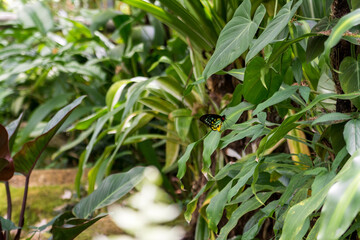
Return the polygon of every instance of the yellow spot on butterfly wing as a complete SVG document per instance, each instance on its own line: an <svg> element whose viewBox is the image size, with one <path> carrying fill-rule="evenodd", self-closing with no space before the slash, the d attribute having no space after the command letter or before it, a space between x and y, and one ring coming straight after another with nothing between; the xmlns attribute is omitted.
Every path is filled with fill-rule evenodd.
<svg viewBox="0 0 360 240"><path fill-rule="evenodd" d="M220 132L222 124L222 123L221 121L216 130Z"/></svg>

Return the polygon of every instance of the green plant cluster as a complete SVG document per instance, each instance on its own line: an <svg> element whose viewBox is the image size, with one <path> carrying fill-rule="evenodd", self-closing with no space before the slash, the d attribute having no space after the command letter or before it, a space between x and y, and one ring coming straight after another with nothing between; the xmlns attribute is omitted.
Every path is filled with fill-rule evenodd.
<svg viewBox="0 0 360 240"><path fill-rule="evenodd" d="M160 0L153 3L141 0L121 0L130 7L127 13L109 10L91 14L89 26L61 16L57 23L44 3L27 4L22 8L19 20L12 28L1 30L0 67L0 108L4 113L2 121L17 116L27 108L31 113L25 113L26 127L20 130L16 142L12 137L20 125L20 118L0 131L2 140L8 144L15 154L4 148L0 164L0 173L19 172L28 177L50 140L57 131L70 133L69 142L52 155L53 161L64 155L69 149L78 149L78 167L75 188L81 200L71 212L66 212L51 222L54 239L71 239L105 215L94 216L97 210L115 202L133 189L144 177L144 165L154 165L160 170L164 180L163 187L186 208L184 215L194 232L193 236L195 240L212 239L347 239L359 234L359 175L360 121L356 110L360 107L360 79L359 44L360 7L357 0L330 1L276 0L267 1L235 0L192 1ZM198 121L200 116L210 112L227 116L220 131L210 131ZM81 177L86 166L91 166L86 197L81 194ZM86 94L86 99L79 98L61 110L44 126L50 114L67 104L68 100ZM16 226L1 217L2 229L8 231ZM109 34L106 25L110 21L114 24L115 30ZM339 1L348 8L337 9ZM8 181L10 174L0 180ZM125 173L110 174L119 170ZM73 109L73 114L64 122Z"/></svg>

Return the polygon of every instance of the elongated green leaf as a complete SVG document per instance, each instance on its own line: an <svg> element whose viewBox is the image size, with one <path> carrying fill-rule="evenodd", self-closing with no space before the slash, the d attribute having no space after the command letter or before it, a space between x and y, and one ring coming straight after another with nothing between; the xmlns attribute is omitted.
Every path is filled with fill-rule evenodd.
<svg viewBox="0 0 360 240"><path fill-rule="evenodd" d="M192 143L188 145L185 152L182 156L178 161L178 170L177 177L180 181L182 179L185 174L186 170L186 163L190 157L191 153L193 149L200 141L200 140L197 141Z"/></svg>
<svg viewBox="0 0 360 240"><path fill-rule="evenodd" d="M131 84L131 80L122 80L114 83L113 83L109 89L106 94L106 104L109 109L113 109L116 104L121 98L125 89L130 82Z"/></svg>
<svg viewBox="0 0 360 240"><path fill-rule="evenodd" d="M171 169L171 168L174 164L175 163L179 153L180 145L178 142L175 142L168 139L173 138L171 137L175 138L174 133L175 127L173 122L171 122L167 124L167 129L169 130L167 133L167 138L168 138L166 142L165 151L166 156L165 159L165 167L164 165L163 170L166 174L167 171Z"/></svg>
<svg viewBox="0 0 360 240"><path fill-rule="evenodd" d="M139 102L152 109L153 110L167 115L175 109L177 108L176 106L171 103L160 98L155 96L147 96L149 97L144 97L140 99L139 98Z"/></svg>
<svg viewBox="0 0 360 240"><path fill-rule="evenodd" d="M335 112L333 113L331 113L325 114L321 116L315 120L313 121L312 125L321 124L337 123L343 121L352 119L351 118L349 115L341 113Z"/></svg>
<svg viewBox="0 0 360 240"><path fill-rule="evenodd" d="M54 22L50 9L42 2L33 2L35 3L25 5L19 12L18 15L19 19L25 28L30 28L35 27L44 35L54 27Z"/></svg>
<svg viewBox="0 0 360 240"><path fill-rule="evenodd" d="M228 193L231 188L232 184L233 181L229 181L227 185L218 193L211 199L210 203L206 209L206 213L208 220L208 225L210 229L216 232L217 232L217 226L220 221L223 214L223 211L227 202L227 197Z"/></svg>
<svg viewBox="0 0 360 240"><path fill-rule="evenodd" d="M122 0L123 2L135 7L139 8L153 15L165 24L179 33L181 38L185 39L187 35L193 42L195 48L202 50L202 49L209 50L213 47L209 41L201 34L201 30L197 32L185 24L178 18L170 13L154 5L141 0Z"/></svg>
<svg viewBox="0 0 360 240"><path fill-rule="evenodd" d="M302 230L301 225L302 227L312 212L320 208L328 192L331 187L339 178L347 173L350 169L353 157L348 160L342 169L331 182L328 183L320 190L317 193L295 205L289 209L285 217L284 225L282 233L280 240L294 239L301 239L307 233ZM334 161L338 161L338 158L344 158L347 152L343 151L342 154L338 154Z"/></svg>
<svg viewBox="0 0 360 240"><path fill-rule="evenodd" d="M275 39L282 30L286 27L288 23L295 13L300 5L302 4L302 0L301 0L296 3L292 9L291 8L293 1L288 2L287 4L283 6L276 16L268 25L264 31L257 40L255 40L251 47L249 52L246 57L246 62L248 62L267 45Z"/></svg>
<svg viewBox="0 0 360 240"><path fill-rule="evenodd" d="M264 138L260 141L259 147L257 151L257 156L264 151L264 150L273 146L278 142L291 130L295 128L299 124L295 122L301 118L305 113L307 111L314 107L318 103L327 99L333 98L338 99L352 99L357 97L360 95L360 91L348 94L331 94L333 93L319 95L309 104L299 112L285 119L282 124L278 127L274 129Z"/></svg>
<svg viewBox="0 0 360 240"><path fill-rule="evenodd" d="M30 50L28 45L24 44L12 44L5 47L0 50L0 60L4 60L10 57L20 55L24 56L25 55L31 55L31 50Z"/></svg>
<svg viewBox="0 0 360 240"><path fill-rule="evenodd" d="M43 134L35 139L24 144L20 151L15 154L14 158L15 171L21 173L26 176L30 174L40 156L53 136L55 135L57 131L69 116L72 111L81 103L85 96L82 96L73 101L72 103L66 106L57 112L55 116L50 120L43 131Z"/></svg>
<svg viewBox="0 0 360 240"><path fill-rule="evenodd" d="M250 199L241 204L232 214L228 222L225 226L221 228L220 233L217 239L218 240L226 240L228 235L232 229L236 226L240 218L245 214L258 208L262 205L255 197L254 197ZM274 193L272 192L266 192L262 193L257 194L259 198L262 202L264 202Z"/></svg>
<svg viewBox="0 0 360 240"><path fill-rule="evenodd" d="M249 46L265 14L265 7L261 4L256 11L253 21L251 18L251 4L250 0L245 0L238 8L234 14L233 18L228 22L221 32L217 42L216 48L214 53L207 64L203 73L204 78L206 79L212 75L225 67L231 63L241 55Z"/></svg>
<svg viewBox="0 0 360 240"><path fill-rule="evenodd" d="M64 106L67 102L67 100L70 96L70 94L64 94L52 98L50 99L46 102L35 109L30 118L25 128L21 131L20 136L20 143L23 143L39 122L43 120L48 114L56 109L57 109Z"/></svg>
<svg viewBox="0 0 360 240"><path fill-rule="evenodd" d="M349 154L352 155L360 148L360 119L355 119L350 121L345 124L344 133L343 133L346 144L346 148Z"/></svg>
<svg viewBox="0 0 360 240"><path fill-rule="evenodd" d="M335 26L332 30L332 31L328 39L326 40L325 45L325 57L328 58L330 53L331 48L335 46L340 40L343 36L344 33L352 27L357 25L360 24L360 9L356 9L356 10L342 17Z"/></svg>
<svg viewBox="0 0 360 240"><path fill-rule="evenodd" d="M187 208L184 214L185 219L188 223L190 222L192 217L192 213L195 211L199 197L206 191L211 187L214 185L214 181L208 181L205 186L203 186L194 198L187 204Z"/></svg>
<svg viewBox="0 0 360 240"><path fill-rule="evenodd" d="M8 133L9 137L9 149L11 153L12 149L12 148L16 138L21 121L22 121L23 113L21 113L19 117L6 126L6 129Z"/></svg>
<svg viewBox="0 0 360 240"><path fill-rule="evenodd" d="M360 196L360 152L356 151L352 157L350 170L345 174L341 175L336 183L332 185L328 192L326 200L322 209L322 213L320 218L321 224L317 240L334 240L339 238L349 227L355 217L356 217L360 210L360 203L358 200Z"/></svg>
<svg viewBox="0 0 360 240"><path fill-rule="evenodd" d="M339 74L339 79L341 86L341 87L344 92L344 93L348 93L355 92L360 90L360 55L358 55L358 59L356 60L357 59L351 57L347 57L341 62L339 70L340 70L341 74ZM352 103L358 108L360 108L360 98L352 99Z"/></svg>
<svg viewBox="0 0 360 240"><path fill-rule="evenodd" d="M82 232L88 228L99 220L107 215L108 214L100 214L97 216L91 219L84 219L74 218L74 215L70 212L65 212L56 219L52 227L51 231L52 235L52 239L57 240L70 240L74 239Z"/></svg>
<svg viewBox="0 0 360 240"><path fill-rule="evenodd" d="M272 96L262 103L257 106L253 113L253 116L257 115L260 112L266 108L281 102L285 100L290 98L299 88L299 86L289 86L291 87L282 88L278 91Z"/></svg>
<svg viewBox="0 0 360 240"><path fill-rule="evenodd" d="M211 163L211 156L218 146L220 141L221 133L217 131L211 131L204 140L203 159L203 163L202 172L209 172L209 170Z"/></svg>
<svg viewBox="0 0 360 240"><path fill-rule="evenodd" d="M122 197L135 187L143 178L143 174L145 169L144 167L135 167L128 171L129 172L115 174L111 175L105 179L99 187L91 194L84 198L74 207L73 212L76 217L81 218L88 218L95 210L109 205L120 199Z"/></svg>

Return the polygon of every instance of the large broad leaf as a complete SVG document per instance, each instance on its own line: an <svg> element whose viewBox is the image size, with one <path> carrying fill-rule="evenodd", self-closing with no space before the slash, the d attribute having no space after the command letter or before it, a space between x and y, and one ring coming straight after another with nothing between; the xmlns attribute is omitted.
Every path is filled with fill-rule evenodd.
<svg viewBox="0 0 360 240"><path fill-rule="evenodd" d="M272 42L287 25L288 23L295 13L300 5L302 4L302 0L301 0L296 3L292 9L291 8L293 1L288 2L287 4L283 6L276 16L269 24L264 31L257 40L255 40L251 47L249 52L246 57L246 62L250 61L254 56L258 53L267 45Z"/></svg>
<svg viewBox="0 0 360 240"><path fill-rule="evenodd" d="M10 153L9 147L9 143L8 134L5 127L4 126L0 124L0 181L7 181L13 176L14 172L14 167L13 160Z"/></svg>
<svg viewBox="0 0 360 240"><path fill-rule="evenodd" d="M342 89L344 93L348 93L355 92L360 90L360 55L358 55L358 59L356 60L355 58L351 57L347 57L341 62L339 70L340 70L341 74L339 74L339 78ZM352 103L358 108L360 108L360 98L352 99Z"/></svg>
<svg viewBox="0 0 360 240"><path fill-rule="evenodd" d="M48 123L44 130L42 135L41 135L35 139L24 144L20 151L15 154L14 159L15 171L21 173L26 176L30 174L36 163L39 158L49 142L74 109L79 106L85 96L83 96L78 98L70 104L66 106L59 111L57 113Z"/></svg>
<svg viewBox="0 0 360 240"><path fill-rule="evenodd" d="M333 29L329 37L325 43L325 57L328 58L330 53L331 48L335 46L340 40L343 36L344 33L352 27L357 25L360 24L360 9L356 9L356 10L346 15L341 18Z"/></svg>
<svg viewBox="0 0 360 240"><path fill-rule="evenodd" d="M91 32L93 32L103 26L111 19L121 14L120 12L117 12L113 10L108 9L103 11L93 16L92 19L90 27Z"/></svg>
<svg viewBox="0 0 360 240"><path fill-rule="evenodd" d="M52 226L51 233L53 234L52 239L55 240L70 240L75 239L75 237L95 223L102 218L106 216L106 214L100 214L97 216L91 219L83 219L75 218L75 216L69 211L70 212L66 212L59 216L57 218L54 222Z"/></svg>
<svg viewBox="0 0 360 240"><path fill-rule="evenodd" d="M304 17L313 18L321 18L329 15L330 13L330 6L333 1L334 0L325 0L321 1L315 0L305 0L301 6L301 9Z"/></svg>
<svg viewBox="0 0 360 240"><path fill-rule="evenodd" d="M35 27L44 35L54 27L54 22L49 8L45 6L45 4L41 2L34 2L33 4L29 4L24 6L19 12L18 15L19 19L25 28L31 28Z"/></svg>
<svg viewBox="0 0 360 240"><path fill-rule="evenodd" d="M266 99L269 94L273 93L274 89L276 92L280 86L282 79L276 76L276 74L270 74L272 70L269 70L267 67L264 59L260 57L256 57L246 66L243 88L243 94L245 99L253 104L257 104Z"/></svg>
<svg viewBox="0 0 360 240"><path fill-rule="evenodd" d="M359 119L355 119L350 121L345 124L344 133L343 133L346 144L346 148L349 154L352 155L360 148L360 121Z"/></svg>
<svg viewBox="0 0 360 240"><path fill-rule="evenodd" d="M336 183L332 185L328 192L326 200L322 209L322 213L320 218L321 224L317 239L322 240L334 240L339 238L343 234L344 234L360 211L360 204L359 200L360 196L360 151L356 151L351 158L351 165L349 171L345 174L341 175Z"/></svg>
<svg viewBox="0 0 360 240"><path fill-rule="evenodd" d="M143 178L143 174L145 169L144 167L135 167L127 172L123 173L114 174L106 178L96 190L88 196L84 198L74 207L73 212L76 217L81 218L88 218L95 210L109 205L120 199L122 197L135 187Z"/></svg>
<svg viewBox="0 0 360 240"><path fill-rule="evenodd" d="M234 14L233 18L228 22L221 32L217 43L215 51L205 68L203 75L205 79L222 69L231 63L241 55L249 46L254 36L257 31L259 25L263 18L265 14L265 7L261 4L256 11L253 21L251 18L251 4L250 0L246 0L239 6Z"/></svg>

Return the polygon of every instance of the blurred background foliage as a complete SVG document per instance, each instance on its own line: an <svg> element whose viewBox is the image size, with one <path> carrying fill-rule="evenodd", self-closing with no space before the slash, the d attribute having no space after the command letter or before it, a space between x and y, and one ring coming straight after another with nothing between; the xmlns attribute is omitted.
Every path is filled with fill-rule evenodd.
<svg viewBox="0 0 360 240"><path fill-rule="evenodd" d="M112 173L123 172L138 166L154 166L160 171L163 181L162 186L183 209L187 222L187 239L304 239L336 239L355 238L359 235L358 213L360 209L355 199L358 193L357 150L360 146L358 110L360 93L359 32L360 6L356 1L214 0L166 0L154 1L132 0L110 1L88 1L0 2L0 8L11 15L0 26L0 121L6 125L23 113L23 123L13 148L15 153L29 140L40 135L46 123L55 112L79 96L88 95L62 126L36 165L40 168L78 167L74 188L79 199L97 195L97 187L105 185ZM225 114L227 119L223 124L221 132L210 131L197 120L205 113ZM90 168L86 183L81 182L85 168Z"/></svg>

